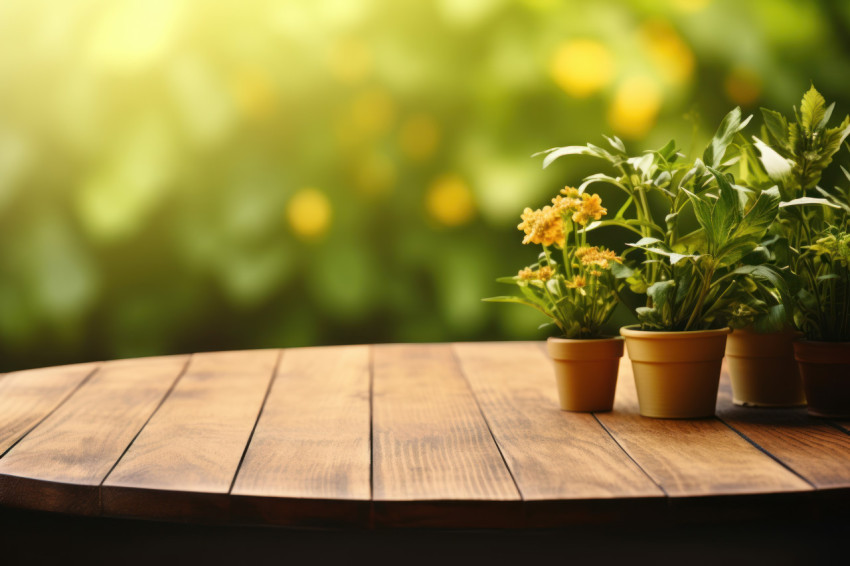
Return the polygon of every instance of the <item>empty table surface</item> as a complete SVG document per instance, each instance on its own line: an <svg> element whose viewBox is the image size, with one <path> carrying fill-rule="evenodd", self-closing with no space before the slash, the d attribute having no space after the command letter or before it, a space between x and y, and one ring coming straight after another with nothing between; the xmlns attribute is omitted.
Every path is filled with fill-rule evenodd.
<svg viewBox="0 0 850 566"><path fill-rule="evenodd" d="M0 506L75 514L202 522L301 526L522 528L635 521L683 521L774 517L781 513L816 517L845 506L850 492L850 424L810 418L804 409L750 409L733 406L727 375L722 376L716 419L660 420L639 417L630 362L622 361L614 411L605 413L568 413L559 410L552 366L541 343L530 342L364 345L205 353L82 364L9 373L0 377Z"/></svg>

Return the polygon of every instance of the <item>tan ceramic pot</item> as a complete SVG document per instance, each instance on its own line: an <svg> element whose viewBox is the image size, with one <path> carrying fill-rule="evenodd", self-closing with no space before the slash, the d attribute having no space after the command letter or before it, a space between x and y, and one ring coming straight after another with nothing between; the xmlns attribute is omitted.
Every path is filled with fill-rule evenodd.
<svg viewBox="0 0 850 566"><path fill-rule="evenodd" d="M808 411L812 416L850 418L850 342L822 342L801 340L794 343L795 357L798 362L808 403Z"/></svg>
<svg viewBox="0 0 850 566"><path fill-rule="evenodd" d="M644 331L634 327L623 327L621 333L625 338L629 357L632 363L641 416L657 418L699 418L714 416L721 368L729 328L704 331L670 332Z"/></svg>
<svg viewBox="0 0 850 566"><path fill-rule="evenodd" d="M548 351L553 361L561 410L579 412L593 412L610 411L613 405L620 359L623 354L623 339L619 337L598 339L575 339L549 338L547 344Z"/></svg>
<svg viewBox="0 0 850 566"><path fill-rule="evenodd" d="M733 394L733 402L738 405L760 407L789 407L806 405L806 399L802 381L794 355L793 343L803 335L796 330L768 333L758 333L743 329L737 329L728 336L726 346L726 355Z"/></svg>

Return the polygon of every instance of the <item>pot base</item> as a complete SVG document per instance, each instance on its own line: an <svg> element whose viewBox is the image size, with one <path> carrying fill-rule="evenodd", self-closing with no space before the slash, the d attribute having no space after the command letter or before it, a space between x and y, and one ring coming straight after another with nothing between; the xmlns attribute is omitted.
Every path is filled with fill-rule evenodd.
<svg viewBox="0 0 850 566"><path fill-rule="evenodd" d="M548 338L547 349L554 363L556 382L561 410L572 412L603 412L612 411L620 360L623 353L623 338L613 338L580 340L576 339Z"/></svg>
<svg viewBox="0 0 850 566"><path fill-rule="evenodd" d="M655 418L680 419L706 418L714 416L722 361L729 328L703 331L669 332L644 331L631 327L623 327L620 332L625 338L632 364L639 405L640 416Z"/></svg>

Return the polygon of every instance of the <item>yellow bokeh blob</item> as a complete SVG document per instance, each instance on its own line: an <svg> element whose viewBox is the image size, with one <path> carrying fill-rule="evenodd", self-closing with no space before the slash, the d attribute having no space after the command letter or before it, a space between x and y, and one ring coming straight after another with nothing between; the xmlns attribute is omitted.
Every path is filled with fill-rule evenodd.
<svg viewBox="0 0 850 566"><path fill-rule="evenodd" d="M675 85L680 85L687 82L693 76L695 65L695 58L691 49L669 22L662 20L649 20L642 25L641 34L652 61L659 70L660 74L666 81Z"/></svg>
<svg viewBox="0 0 850 566"><path fill-rule="evenodd" d="M315 240L321 238L330 228L332 217L332 207L328 198L320 189L309 187L300 189L290 200L286 209L286 218L293 232L302 240Z"/></svg>
<svg viewBox="0 0 850 566"><path fill-rule="evenodd" d="M758 74L750 68L739 67L732 70L727 76L724 81L724 90L729 99L734 103L740 106L750 106L757 102L762 92L762 81Z"/></svg>
<svg viewBox="0 0 850 566"><path fill-rule="evenodd" d="M235 77L233 84L233 93L238 107L243 114L249 118L259 120L270 117L276 112L278 104L277 90L272 79L264 70L257 68L241 69Z"/></svg>
<svg viewBox="0 0 850 566"><path fill-rule="evenodd" d="M416 161L424 161L433 156L439 143L440 131L437 121L425 114L416 114L406 119L401 125L399 133L399 142L402 152L410 159Z"/></svg>
<svg viewBox="0 0 850 566"><path fill-rule="evenodd" d="M556 84L568 94L576 98L585 98L605 87L611 82L614 74L614 59L608 48L602 43L596 40L588 39L574 39L561 44L552 57L550 65L550 72Z"/></svg>
<svg viewBox="0 0 850 566"><path fill-rule="evenodd" d="M458 174L447 174L435 179L428 188L426 195L426 209L431 218L446 226L459 226L467 223L474 217L476 208L473 195L468 185Z"/></svg>
<svg viewBox="0 0 850 566"><path fill-rule="evenodd" d="M661 106L662 100L661 90L655 81L645 76L638 75L627 78L618 86L607 115L609 124L617 134L625 138L636 139L645 136L654 124Z"/></svg>
<svg viewBox="0 0 850 566"><path fill-rule="evenodd" d="M354 99L351 105L351 124L360 135L378 136L386 133L392 127L396 111L394 102L388 92L379 88L372 88L363 92Z"/></svg>
<svg viewBox="0 0 850 566"><path fill-rule="evenodd" d="M332 45L328 62L329 69L333 77L342 83L349 84L358 84L364 82L371 74L373 67L373 57L370 49L363 41L356 38L346 38L338 41Z"/></svg>

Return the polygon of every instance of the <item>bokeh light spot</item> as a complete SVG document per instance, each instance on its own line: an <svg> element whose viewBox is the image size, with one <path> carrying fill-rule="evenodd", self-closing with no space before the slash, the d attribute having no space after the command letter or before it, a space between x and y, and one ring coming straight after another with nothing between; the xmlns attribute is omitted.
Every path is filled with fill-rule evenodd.
<svg viewBox="0 0 850 566"><path fill-rule="evenodd" d="M752 69L743 67L736 67L727 76L724 81L724 90L729 99L736 104L744 107L753 105L758 101L762 91L762 81L758 74Z"/></svg>
<svg viewBox="0 0 850 566"><path fill-rule="evenodd" d="M436 120L425 114L416 114L406 119L401 125L399 135L399 143L403 153L413 161L425 161L433 155L438 145L440 136L440 130Z"/></svg>
<svg viewBox="0 0 850 566"><path fill-rule="evenodd" d="M292 198L288 204L286 211L286 217L293 232L302 240L315 240L321 238L330 228L332 217L332 206L326 194L317 188L308 187L299 190Z"/></svg>
<svg viewBox="0 0 850 566"><path fill-rule="evenodd" d="M426 196L426 208L430 216L439 223L448 226L458 226L469 222L474 216L476 207L472 193L468 185L458 174L447 174L438 178L429 186Z"/></svg>
<svg viewBox="0 0 850 566"><path fill-rule="evenodd" d="M243 115L251 119L260 120L267 118L275 113L278 105L276 88L271 77L264 70L257 68L247 68L241 70L236 74L233 84L233 94L237 104Z"/></svg>
<svg viewBox="0 0 850 566"><path fill-rule="evenodd" d="M178 27L181 3L170 0L127 0L120 2L108 3L97 23L89 45L92 60L111 71L126 72L136 72L158 61L167 50Z"/></svg>
<svg viewBox="0 0 850 566"><path fill-rule="evenodd" d="M605 87L611 82L614 72L614 61L609 49L599 41L590 39L575 39L564 43L557 49L551 61L550 71L555 83L568 94L576 98L585 98Z"/></svg>
<svg viewBox="0 0 850 566"><path fill-rule="evenodd" d="M356 38L346 38L335 42L331 47L328 63L329 69L333 77L344 84L358 84L366 80L372 72L373 62L372 54L369 48L363 41Z"/></svg>
<svg viewBox="0 0 850 566"><path fill-rule="evenodd" d="M692 50L676 31L670 23L664 20L657 19L644 22L641 31L642 35L651 59L665 80L675 85L681 85L690 80L695 68L695 59Z"/></svg>
<svg viewBox="0 0 850 566"><path fill-rule="evenodd" d="M638 75L627 78L618 86L607 115L609 124L617 134L627 138L635 139L640 138L647 134L655 122L662 103L662 94L658 85L649 77Z"/></svg>

